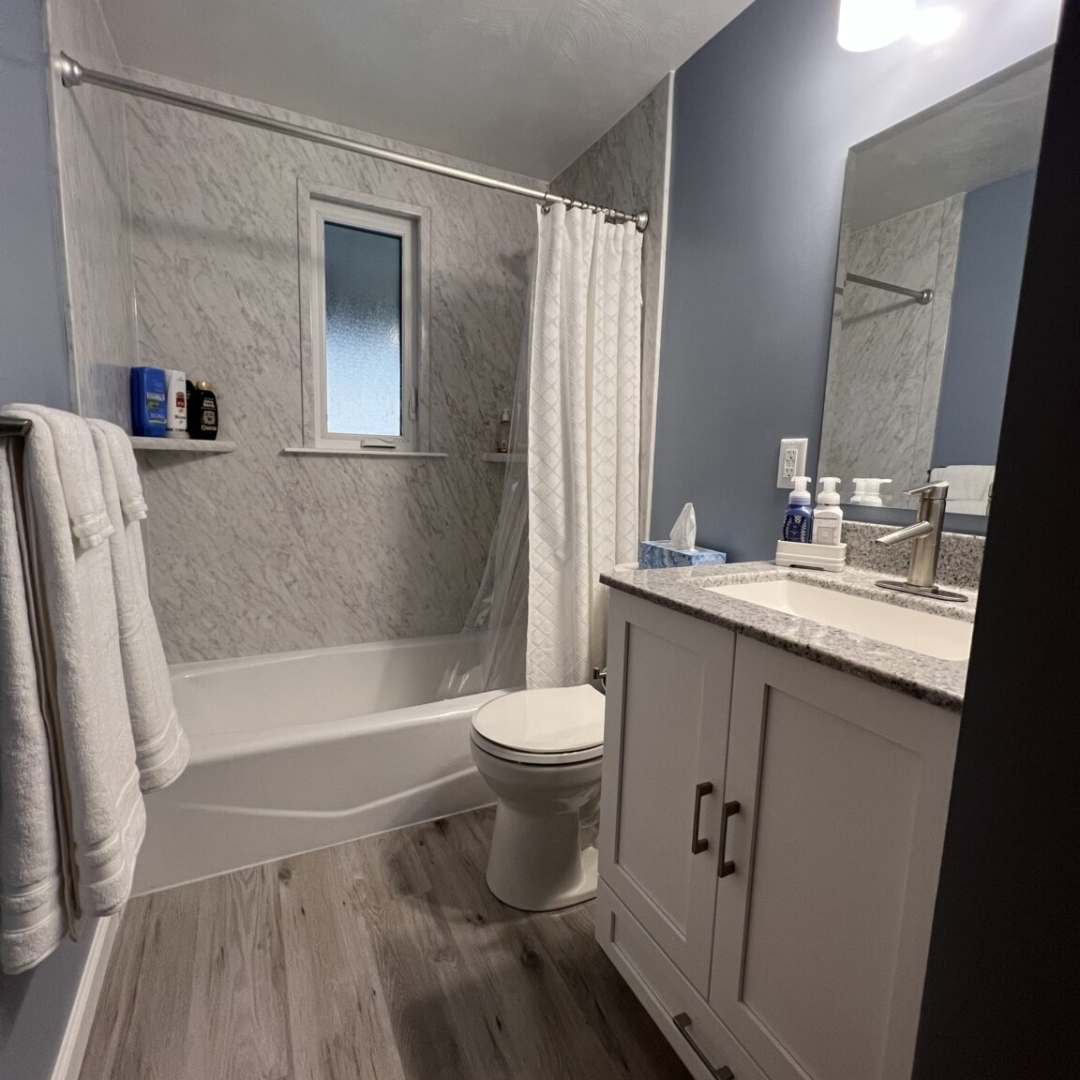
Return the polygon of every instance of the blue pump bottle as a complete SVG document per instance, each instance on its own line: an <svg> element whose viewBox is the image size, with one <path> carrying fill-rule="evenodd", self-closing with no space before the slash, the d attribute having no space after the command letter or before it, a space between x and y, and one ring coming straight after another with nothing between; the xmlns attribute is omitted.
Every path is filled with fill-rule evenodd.
<svg viewBox="0 0 1080 1080"><path fill-rule="evenodd" d="M808 490L810 477L801 476L793 478L794 488L789 497L789 504L786 511L783 524L782 537L784 541L796 543L810 543L812 539L813 512L811 506L811 496Z"/></svg>

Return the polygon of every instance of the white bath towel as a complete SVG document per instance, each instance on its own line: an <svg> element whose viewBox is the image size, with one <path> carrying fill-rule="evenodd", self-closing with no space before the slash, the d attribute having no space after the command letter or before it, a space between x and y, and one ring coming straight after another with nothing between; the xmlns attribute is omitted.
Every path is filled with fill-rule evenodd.
<svg viewBox="0 0 1080 1080"><path fill-rule="evenodd" d="M111 533L113 528L106 511L99 481L95 483L97 475L96 459L88 426L82 418L71 413L38 405L21 404L11 407L21 415L32 414L49 425L54 444L65 451L57 455L57 462L65 505L73 536L83 548L100 545Z"/></svg>
<svg viewBox="0 0 1080 1080"><path fill-rule="evenodd" d="M23 554L26 543L16 491L19 482L20 447L12 439L0 439L0 969L12 975L28 969L50 954L65 937L69 920L64 887L61 840L55 805L61 794L54 786L55 747L51 747L32 634L29 583L25 576Z"/></svg>
<svg viewBox="0 0 1080 1080"><path fill-rule="evenodd" d="M129 895L134 862L146 827L121 660L117 616L109 545L92 541L110 534L110 524L74 534L69 507L79 508L78 518L85 526L105 504L92 438L85 420L38 407L9 406L2 412L32 420L32 430L25 440L24 490L34 601L42 669L39 675L55 708L45 708L45 721L54 723L62 794L57 803L66 816L67 850L63 851L74 885L74 915L103 916L117 911ZM65 489L69 482L87 487L77 496Z"/></svg>
<svg viewBox="0 0 1080 1080"><path fill-rule="evenodd" d="M952 465L936 468L930 470L930 482L945 480L950 484L948 495L947 508L948 513L985 516L988 512L995 472L995 466L979 465Z"/></svg>
<svg viewBox="0 0 1080 1080"><path fill-rule="evenodd" d="M109 538L119 630L120 651L142 791L164 788L182 773L189 755L188 742L177 717L166 659L149 597L140 519L146 515L136 463L128 436L119 427L100 420L89 420L99 465L107 511L116 532ZM133 512L130 517L121 509L124 497Z"/></svg>

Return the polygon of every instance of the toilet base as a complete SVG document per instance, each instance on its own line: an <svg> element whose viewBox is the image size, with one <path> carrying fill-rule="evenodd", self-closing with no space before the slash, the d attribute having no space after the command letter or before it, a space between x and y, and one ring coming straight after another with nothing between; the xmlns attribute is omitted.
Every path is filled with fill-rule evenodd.
<svg viewBox="0 0 1080 1080"><path fill-rule="evenodd" d="M524 812L501 801L497 811L486 877L491 892L503 903L516 909L533 912L550 911L577 905L595 897L597 885L597 851L595 847L581 848L580 816L577 812L541 815Z"/></svg>

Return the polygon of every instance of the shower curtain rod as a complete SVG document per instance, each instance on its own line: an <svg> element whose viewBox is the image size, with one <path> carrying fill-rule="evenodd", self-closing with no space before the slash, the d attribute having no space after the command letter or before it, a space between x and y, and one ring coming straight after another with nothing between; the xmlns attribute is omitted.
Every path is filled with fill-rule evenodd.
<svg viewBox="0 0 1080 1080"><path fill-rule="evenodd" d="M148 84L84 67L68 55L61 52L57 65L64 87L71 89L83 84L91 84L286 135L410 167L470 183L535 199L546 207L558 203L573 207L601 212L616 222L634 221L639 232L645 232L649 221L649 212L628 213L504 181L327 133L301 125L273 119L228 106L216 104L188 95L155 87Z"/></svg>

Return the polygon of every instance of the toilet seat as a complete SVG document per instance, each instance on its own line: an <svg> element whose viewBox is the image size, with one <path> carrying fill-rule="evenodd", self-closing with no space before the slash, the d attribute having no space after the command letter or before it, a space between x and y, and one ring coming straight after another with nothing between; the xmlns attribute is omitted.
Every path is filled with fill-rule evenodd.
<svg viewBox="0 0 1080 1080"><path fill-rule="evenodd" d="M590 685L574 687L518 691L490 701L477 710L472 723L472 741L480 750L502 760L541 766L566 765L602 758L605 697Z"/></svg>

